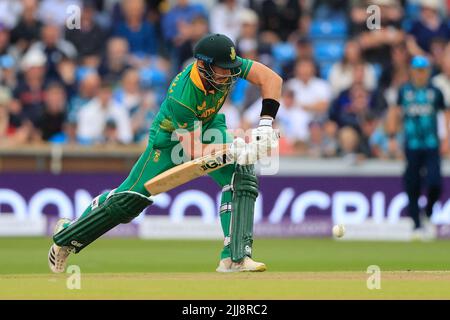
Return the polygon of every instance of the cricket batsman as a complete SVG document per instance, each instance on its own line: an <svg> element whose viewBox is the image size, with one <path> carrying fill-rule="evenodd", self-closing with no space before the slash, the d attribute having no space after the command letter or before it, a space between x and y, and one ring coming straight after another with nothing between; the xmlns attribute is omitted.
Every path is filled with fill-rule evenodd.
<svg viewBox="0 0 450 320"><path fill-rule="evenodd" d="M56 273L64 272L69 254L79 252L109 230L122 223L129 223L153 202L152 196L144 186L147 181L161 173L177 165L174 160L174 150L179 147L182 153L190 159L198 158L213 145L227 148L233 162L208 174L222 189L220 211L220 219L224 237L224 245L216 272L266 271L265 263L253 261L252 255L254 206L258 191L258 181L253 167L257 160L267 156L267 150L278 144L278 136L271 127L278 111L282 84L282 78L263 64L237 56L234 43L226 35L210 34L199 40L194 49L194 62L188 66L173 79L163 102L150 130L148 144L144 152L137 161L125 181L115 189L97 196L83 213L80 218L72 222L67 219L60 219L54 229L53 243L48 254L49 268ZM218 113L238 76L259 87L263 99L258 127L252 130L252 140L247 142L228 133L224 115ZM222 141L209 141L203 133L212 129L220 133Z"/></svg>

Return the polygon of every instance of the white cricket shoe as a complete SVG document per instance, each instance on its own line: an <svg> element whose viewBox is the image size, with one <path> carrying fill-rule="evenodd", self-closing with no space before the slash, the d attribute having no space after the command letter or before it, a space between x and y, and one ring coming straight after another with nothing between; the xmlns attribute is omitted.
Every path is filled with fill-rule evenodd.
<svg viewBox="0 0 450 320"><path fill-rule="evenodd" d="M216 269L217 272L225 273L230 272L232 272L231 268L232 262L231 258L226 258L221 260L220 259L219 265Z"/></svg>
<svg viewBox="0 0 450 320"><path fill-rule="evenodd" d="M426 241L427 239L427 235L425 230L423 229L425 228L416 228L418 229L414 229L411 234L411 241Z"/></svg>
<svg viewBox="0 0 450 320"><path fill-rule="evenodd" d="M423 224L425 236L426 240L431 241L436 239L437 237L437 229L436 225L433 224L427 216L426 215L423 219Z"/></svg>
<svg viewBox="0 0 450 320"><path fill-rule="evenodd" d="M266 265L263 263L254 261L254 260L247 256L242 260L242 261L237 263L233 262L231 266L232 273L233 272L262 272L267 270Z"/></svg>
<svg viewBox="0 0 450 320"><path fill-rule="evenodd" d="M226 258L221 260L216 270L218 272L226 273L233 272L262 272L267 270L266 265L263 263L254 261L250 257L246 256L240 263L232 262L231 258Z"/></svg>
<svg viewBox="0 0 450 320"><path fill-rule="evenodd" d="M65 246L61 247L53 243L49 250L48 257L48 264L51 271L55 273L61 273L65 271L66 263L68 257L71 252L73 252L73 248ZM61 219L56 223L53 234L56 234L63 229L65 224L70 223L70 219Z"/></svg>

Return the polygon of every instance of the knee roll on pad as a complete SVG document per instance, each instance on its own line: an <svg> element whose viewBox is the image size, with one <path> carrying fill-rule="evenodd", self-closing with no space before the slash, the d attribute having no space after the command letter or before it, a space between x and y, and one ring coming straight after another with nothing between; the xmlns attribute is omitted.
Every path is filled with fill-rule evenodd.
<svg viewBox="0 0 450 320"><path fill-rule="evenodd" d="M258 192L258 182L253 165L247 165L243 166L237 165L232 181L233 191L232 210L231 233L231 259L236 262L241 260L246 256L251 256L252 252L253 234L254 207Z"/></svg>
<svg viewBox="0 0 450 320"><path fill-rule="evenodd" d="M138 193L130 191L125 191L113 194L101 205L96 208L86 216L79 219L52 237L54 241L58 246L71 246L78 252L105 233L121 223L128 223L140 214L145 208L154 202L150 197L146 197Z"/></svg>

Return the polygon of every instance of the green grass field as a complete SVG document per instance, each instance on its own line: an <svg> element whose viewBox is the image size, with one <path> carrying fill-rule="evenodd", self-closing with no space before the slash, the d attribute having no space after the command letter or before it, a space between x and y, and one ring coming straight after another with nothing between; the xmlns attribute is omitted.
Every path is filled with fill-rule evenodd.
<svg viewBox="0 0 450 320"><path fill-rule="evenodd" d="M216 274L215 270L221 245L221 241L164 241L128 239L100 239L81 253L70 257L68 265L78 265L81 270L81 290L68 290L66 283L71 274L51 274L48 269L46 257L51 238L0 238L0 299L450 299L450 241L440 241L424 243L370 242L347 242L328 239L256 239L254 247L255 259L266 263L269 271L262 273ZM366 283L370 275L366 272L369 265L378 265L381 270L381 290L368 290Z"/></svg>

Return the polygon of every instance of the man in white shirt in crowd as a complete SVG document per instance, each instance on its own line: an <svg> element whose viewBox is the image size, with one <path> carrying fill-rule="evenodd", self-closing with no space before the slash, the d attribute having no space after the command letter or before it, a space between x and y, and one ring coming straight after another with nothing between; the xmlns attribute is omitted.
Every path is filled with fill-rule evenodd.
<svg viewBox="0 0 450 320"><path fill-rule="evenodd" d="M94 98L80 110L77 116L77 137L80 142L87 144L98 143L104 140L103 136L108 122L114 122L116 126L119 141L124 144L132 142L132 132L129 113L123 106L117 104L112 98L112 85L104 81L98 95Z"/></svg>
<svg viewBox="0 0 450 320"><path fill-rule="evenodd" d="M309 125L312 121L320 123L324 123L327 118L329 106L332 98L332 89L328 82L317 77L315 67L314 61L307 59L299 60L295 67L295 77L286 82L286 88L294 92L296 106L300 113L299 117L303 119L298 125L298 130L304 133L306 140L309 136Z"/></svg>

